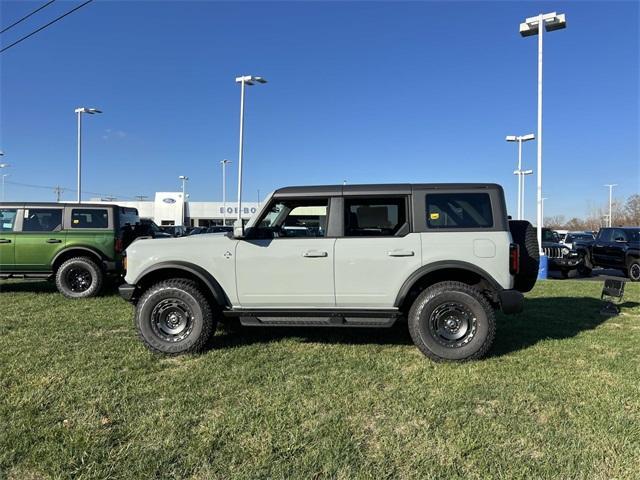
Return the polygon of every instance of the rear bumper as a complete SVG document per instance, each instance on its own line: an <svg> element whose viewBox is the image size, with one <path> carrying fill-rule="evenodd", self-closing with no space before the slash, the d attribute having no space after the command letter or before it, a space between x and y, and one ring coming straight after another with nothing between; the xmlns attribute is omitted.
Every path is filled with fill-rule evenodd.
<svg viewBox="0 0 640 480"><path fill-rule="evenodd" d="M508 289L506 290L501 290L498 294L499 301L501 309L504 314L511 314L520 313L523 309L524 299L524 295L520 291L512 289Z"/></svg>
<svg viewBox="0 0 640 480"><path fill-rule="evenodd" d="M125 283L120 285L118 289L120 296L125 300L129 302L134 302L135 300L136 287L137 286Z"/></svg>

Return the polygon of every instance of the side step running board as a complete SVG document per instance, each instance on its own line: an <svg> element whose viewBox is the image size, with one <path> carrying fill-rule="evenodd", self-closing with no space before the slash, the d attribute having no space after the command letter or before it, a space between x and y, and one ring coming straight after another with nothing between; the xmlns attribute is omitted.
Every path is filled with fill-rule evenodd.
<svg viewBox="0 0 640 480"><path fill-rule="evenodd" d="M308 326L347 327L373 327L384 328L391 327L402 314L396 310L344 310L340 311L304 310L230 310L223 312L226 317L238 317L240 322L244 326Z"/></svg>

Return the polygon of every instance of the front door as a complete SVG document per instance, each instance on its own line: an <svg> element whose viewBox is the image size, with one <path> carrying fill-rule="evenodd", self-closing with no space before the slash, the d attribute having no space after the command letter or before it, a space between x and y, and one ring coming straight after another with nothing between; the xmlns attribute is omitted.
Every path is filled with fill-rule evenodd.
<svg viewBox="0 0 640 480"><path fill-rule="evenodd" d="M10 271L15 269L15 238L14 227L16 223L17 209L15 208L0 208L0 272Z"/></svg>
<svg viewBox="0 0 640 480"><path fill-rule="evenodd" d="M335 306L334 277L334 238L326 238L326 222L328 210L328 198L304 199L274 199L264 215L248 233L248 238L238 241L236 250L237 291L240 305L244 308L327 308Z"/></svg>
<svg viewBox="0 0 640 480"><path fill-rule="evenodd" d="M406 278L420 267L422 255L420 233L410 233L408 217L408 199L404 196L393 197L351 198L345 196L344 229L344 237L337 239L335 249L336 306L346 308L392 308L397 294Z"/></svg>
<svg viewBox="0 0 640 480"><path fill-rule="evenodd" d="M62 229L63 208L24 208L21 231L16 233L15 246L15 255L16 269L21 271L46 272L51 271L53 259L57 253L65 247L66 239L66 234Z"/></svg>

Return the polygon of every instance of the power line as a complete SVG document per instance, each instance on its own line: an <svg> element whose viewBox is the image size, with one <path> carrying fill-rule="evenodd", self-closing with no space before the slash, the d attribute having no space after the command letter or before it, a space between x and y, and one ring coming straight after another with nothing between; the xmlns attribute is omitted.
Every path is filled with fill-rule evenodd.
<svg viewBox="0 0 640 480"><path fill-rule="evenodd" d="M30 37L41 31L65 17L70 14L81 8L89 3L90 3L94 0L88 0L83 3L72 9L60 16L48 23L32 32L26 35L4 48L0 49L0 53L4 52L10 48L20 43Z"/></svg>
<svg viewBox="0 0 640 480"><path fill-rule="evenodd" d="M31 188L44 189L52 191L57 194L59 190L61 192L63 191L76 192L77 190L65 187L58 186L53 186L37 185L18 182L12 181L6 181L7 184L24 187ZM127 199L133 199L134 197L123 195L116 194L110 193L112 194L101 192L94 192L83 190L82 192L87 194L96 195L102 197L109 197Z"/></svg>
<svg viewBox="0 0 640 480"><path fill-rule="evenodd" d="M12 24L0 31L0 35L1 34L12 28L41 10L45 8L51 4L55 2L55 0L51 0L46 3L40 7L23 17L18 20Z"/></svg>

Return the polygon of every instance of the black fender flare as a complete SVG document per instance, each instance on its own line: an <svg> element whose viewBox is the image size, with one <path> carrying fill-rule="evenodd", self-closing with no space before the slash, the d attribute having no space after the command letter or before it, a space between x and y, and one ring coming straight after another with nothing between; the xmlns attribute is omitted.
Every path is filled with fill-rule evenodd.
<svg viewBox="0 0 640 480"><path fill-rule="evenodd" d="M94 256L98 257L102 261L109 261L108 257L105 256L105 254L96 249L90 247L78 245L72 245L65 248L57 253L52 260L51 265L55 265L59 258L64 255L72 251L78 250L90 253Z"/></svg>
<svg viewBox="0 0 640 480"><path fill-rule="evenodd" d="M473 264L467 262L455 260L448 260L446 261L439 261L422 266L413 272L404 282L397 295L394 303L394 307L400 307L413 286L423 277L428 274L441 270L449 269L466 270L474 273L478 275L483 279L498 293L504 289L491 275L481 268Z"/></svg>
<svg viewBox="0 0 640 480"><path fill-rule="evenodd" d="M169 261L165 262L161 262L145 269L136 279L134 284L138 284L142 280L148 275L154 272L167 269L180 270L187 272L195 276L205 284L218 304L223 307L229 307L230 303L224 291L218 282L207 270L200 266L188 262L176 261Z"/></svg>

